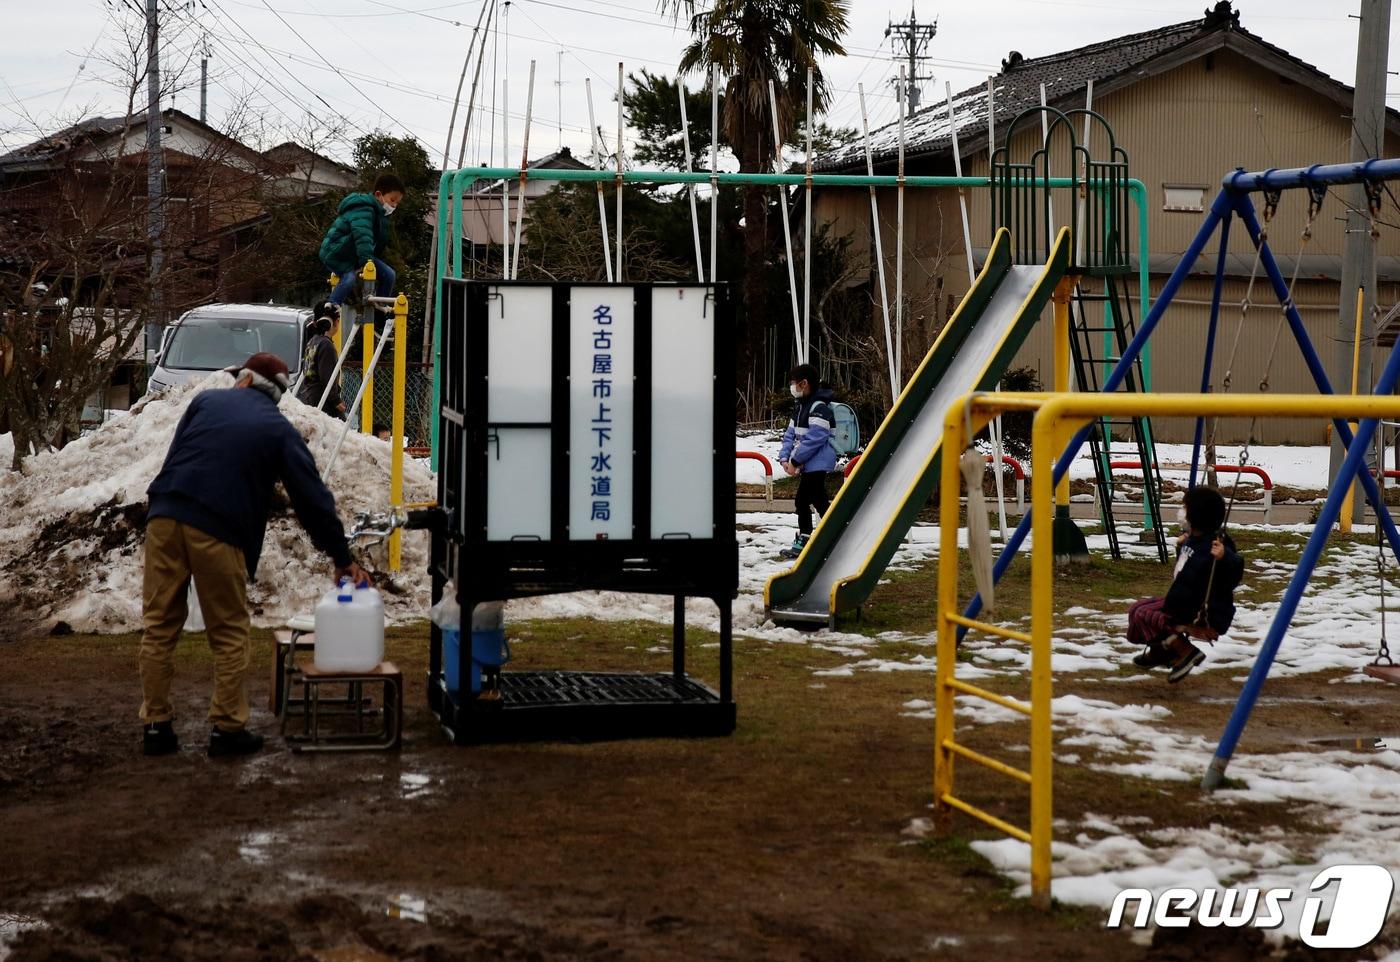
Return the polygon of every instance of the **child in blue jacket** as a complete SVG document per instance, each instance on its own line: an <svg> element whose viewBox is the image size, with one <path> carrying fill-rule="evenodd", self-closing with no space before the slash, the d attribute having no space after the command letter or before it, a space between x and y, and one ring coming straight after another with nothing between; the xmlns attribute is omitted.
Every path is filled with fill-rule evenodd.
<svg viewBox="0 0 1400 962"><path fill-rule="evenodd" d="M833 442L834 413L830 404L835 395L830 389L820 387L817 369L809 364L800 364L790 374L790 392L796 401L794 413L786 430L778 457L788 475L800 477L795 503L798 525L798 533L792 545L780 553L785 557L795 558L800 555L812 532L811 512L814 507L819 514L825 514L830 504L826 491L826 473L836 468L837 454Z"/></svg>

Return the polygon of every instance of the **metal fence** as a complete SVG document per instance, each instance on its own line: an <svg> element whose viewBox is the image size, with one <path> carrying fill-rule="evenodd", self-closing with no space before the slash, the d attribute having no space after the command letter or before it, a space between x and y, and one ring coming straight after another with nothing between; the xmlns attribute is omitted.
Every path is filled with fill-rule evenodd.
<svg viewBox="0 0 1400 962"><path fill-rule="evenodd" d="M433 391L431 366L420 362L408 362L405 397L405 435L409 447L427 447L430 443ZM392 364L380 363L373 381L373 423L387 427L391 426L393 395ZM352 367L348 363L342 374L342 393L348 407L360 386L362 373L359 365Z"/></svg>

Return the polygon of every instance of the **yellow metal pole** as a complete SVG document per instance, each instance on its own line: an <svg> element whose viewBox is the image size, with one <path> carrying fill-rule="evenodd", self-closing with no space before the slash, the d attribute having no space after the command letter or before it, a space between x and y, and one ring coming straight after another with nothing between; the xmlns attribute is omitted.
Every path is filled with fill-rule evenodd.
<svg viewBox="0 0 1400 962"><path fill-rule="evenodd" d="M957 404L946 413L943 436L940 483L940 532L935 703L934 803L937 828L946 831L953 809L943 800L954 791L954 755L944 744L953 739L955 693L948 683L953 679L956 660L957 627L948 616L957 613L959 559L957 543L959 511L959 487L958 456L966 442L963 436L963 404Z"/></svg>
<svg viewBox="0 0 1400 962"><path fill-rule="evenodd" d="M361 403L361 431L366 434L372 434L374 426L374 389L372 369L375 350L375 338L374 307L366 305L366 320L364 325L362 347L364 390L363 399ZM367 261L360 273L360 279L366 290L371 290L377 278L377 273L372 259Z"/></svg>
<svg viewBox="0 0 1400 962"><path fill-rule="evenodd" d="M390 500L391 508L398 508L403 502L403 474L406 377L406 350L408 299L401 292L394 303L393 336L394 340L392 421L391 428L391 483ZM401 564L402 531L396 528L390 536L388 550L388 567L391 572L399 572Z"/></svg>
<svg viewBox="0 0 1400 962"><path fill-rule="evenodd" d="M342 331L340 326L338 325L332 338L334 346L338 354L342 346ZM339 274L333 273L329 277L328 282L332 292L339 284Z"/></svg>
<svg viewBox="0 0 1400 962"><path fill-rule="evenodd" d="M1365 289L1362 285L1357 291L1353 351L1353 358L1351 388L1351 394L1356 395L1359 389L1359 364ZM1352 528L1357 483L1353 482L1344 499L1339 517L1339 530L1343 533L1350 533ZM1354 435L1358 426L1354 421L1349 424Z"/></svg>
<svg viewBox="0 0 1400 962"><path fill-rule="evenodd" d="M1051 654L1054 560L1052 500L1054 496L1052 481L1054 459L1059 452L1055 419L1042 408L1032 422L1032 487L1031 632L1032 636L1030 802L1031 868L1032 903L1041 909L1050 907L1052 867L1051 851L1053 798L1051 701L1052 697Z"/></svg>

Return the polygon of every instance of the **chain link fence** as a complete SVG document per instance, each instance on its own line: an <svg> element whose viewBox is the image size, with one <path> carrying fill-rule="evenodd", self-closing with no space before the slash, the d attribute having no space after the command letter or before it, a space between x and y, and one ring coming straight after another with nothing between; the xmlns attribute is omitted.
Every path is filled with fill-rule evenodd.
<svg viewBox="0 0 1400 962"><path fill-rule="evenodd" d="M427 448L430 442L433 390L431 365L418 362L409 362L407 368L404 429L408 448ZM381 361L373 381L373 423L387 428L392 425L393 381L392 363ZM349 360L342 373L342 394L348 406L359 390L362 376L361 365L350 366ZM357 426L360 422L358 411L355 420ZM368 397L363 404L370 403Z"/></svg>

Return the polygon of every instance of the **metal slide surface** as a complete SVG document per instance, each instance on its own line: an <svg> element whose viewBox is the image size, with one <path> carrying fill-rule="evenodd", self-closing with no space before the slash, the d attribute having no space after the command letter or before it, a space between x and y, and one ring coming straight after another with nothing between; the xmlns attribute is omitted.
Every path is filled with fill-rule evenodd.
<svg viewBox="0 0 1400 962"><path fill-rule="evenodd" d="M837 615L864 602L930 494L937 477L944 414L960 396L995 385L1049 300L1068 262L1067 232L1063 232L1046 266L1022 266L1009 264L1009 235L1000 231L981 275L871 442L794 567L769 581L765 600L771 617L778 622L833 622Z"/></svg>

